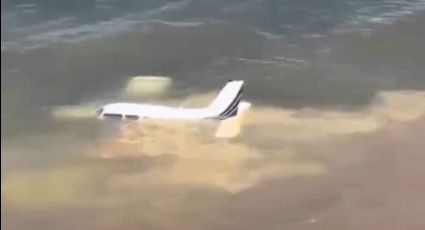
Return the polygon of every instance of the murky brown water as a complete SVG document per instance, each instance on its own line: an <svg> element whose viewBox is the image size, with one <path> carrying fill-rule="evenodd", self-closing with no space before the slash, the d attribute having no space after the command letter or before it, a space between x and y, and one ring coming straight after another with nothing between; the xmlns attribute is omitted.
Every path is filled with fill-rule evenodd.
<svg viewBox="0 0 425 230"><path fill-rule="evenodd" d="M357 31L345 32L351 26L340 22L333 27L335 32L322 37L300 36L297 44L281 38L271 38L231 23L214 23L197 26L178 27L158 22L149 23L146 28L150 33L135 31L104 38L65 44L60 43L22 52L2 51L2 226L6 229L340 229L421 229L425 227L422 217L425 207L422 197L425 192L424 174L425 102L425 35L423 14L416 14L407 21L386 25L368 26L373 34L364 34ZM245 99L253 102L253 107L245 117L241 136L231 140L218 140L212 137L213 124L153 123L114 125L91 120L62 121L51 118L47 109L51 105L99 103L115 98L125 79L134 74L164 74L173 78L175 85L170 97L179 103L189 98L205 104L226 79L246 79ZM162 98L166 104L171 98Z"/></svg>

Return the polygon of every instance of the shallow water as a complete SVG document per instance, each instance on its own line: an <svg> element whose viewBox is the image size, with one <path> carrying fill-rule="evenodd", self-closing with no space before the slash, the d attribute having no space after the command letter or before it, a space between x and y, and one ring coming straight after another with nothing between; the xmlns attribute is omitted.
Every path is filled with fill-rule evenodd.
<svg viewBox="0 0 425 230"><path fill-rule="evenodd" d="M36 1L23 1L18 4L3 1L2 6L2 155L2 227L9 229L244 229L272 228L297 229L421 229L424 191L422 164L425 132L425 39L423 1L327 1L319 3L294 1L111 1L69 5L67 12L52 4L46 6ZM244 120L241 135L231 140L213 139L214 123L194 124L179 123L109 124L91 119L59 120L50 116L50 108L57 105L97 105L119 99L128 76L143 75L167 75L173 79L173 89L158 102L180 104L189 99L194 104L205 105L228 78L246 80L245 99L254 104Z"/></svg>

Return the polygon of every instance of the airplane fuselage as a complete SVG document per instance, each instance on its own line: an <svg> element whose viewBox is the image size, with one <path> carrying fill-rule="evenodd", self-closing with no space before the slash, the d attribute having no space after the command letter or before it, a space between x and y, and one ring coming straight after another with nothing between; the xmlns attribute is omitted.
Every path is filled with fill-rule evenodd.
<svg viewBox="0 0 425 230"><path fill-rule="evenodd" d="M101 118L108 117L120 117L120 115L122 119L133 119L137 120L142 119L201 119L208 118L209 114L208 110L204 109L175 108L166 106L146 104L128 103L115 103L106 105L99 111L99 115Z"/></svg>
<svg viewBox="0 0 425 230"><path fill-rule="evenodd" d="M120 119L131 119L135 120L146 119L182 119L186 120L195 119L207 119L224 120L236 116L238 111L242 95L243 81L229 81L223 88L211 104L204 108L178 108L159 105L132 103L114 103L103 106L99 111L99 118L112 117Z"/></svg>

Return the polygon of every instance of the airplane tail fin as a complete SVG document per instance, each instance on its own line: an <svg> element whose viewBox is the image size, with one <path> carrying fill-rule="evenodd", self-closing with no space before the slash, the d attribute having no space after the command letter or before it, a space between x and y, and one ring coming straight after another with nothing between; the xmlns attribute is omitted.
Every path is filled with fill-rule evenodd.
<svg viewBox="0 0 425 230"><path fill-rule="evenodd" d="M230 81L225 85L211 104L206 109L211 112L213 120L214 119L224 120L237 115L242 96L243 86L244 82L240 80Z"/></svg>
<svg viewBox="0 0 425 230"><path fill-rule="evenodd" d="M251 104L248 102L240 102L238 106L237 113L236 115L226 119L222 120L218 126L215 132L215 137L218 138L232 138L237 136L240 134L244 116L249 109L251 108Z"/></svg>

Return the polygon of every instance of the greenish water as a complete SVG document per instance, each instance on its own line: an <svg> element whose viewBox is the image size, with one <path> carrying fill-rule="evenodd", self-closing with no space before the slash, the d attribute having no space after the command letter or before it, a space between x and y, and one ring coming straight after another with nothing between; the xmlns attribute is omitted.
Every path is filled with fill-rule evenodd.
<svg viewBox="0 0 425 230"><path fill-rule="evenodd" d="M378 1L326 1L319 3L300 1L124 1L74 3L64 7L32 1L16 3L2 1L1 105L2 111L2 227L9 229L255 229L263 228L304 229L412 229L421 227L422 194L423 156L424 119L420 115L423 104L418 94L423 93L425 86L425 32L423 12L414 12L424 5L418 0L411 3ZM173 78L173 88L168 99L203 96L208 92L220 88L227 79L242 79L246 81L245 99L253 102L254 108L240 137L231 141L213 140L206 129L174 125L164 128L144 127L136 137L142 144L134 145L117 143L117 124L106 124L92 119L58 120L49 116L52 106L88 104L94 106L119 98L119 92L130 75L165 75ZM375 96L382 91L393 92L389 105L382 108L376 105ZM99 158L105 152L121 156L113 159ZM402 90L414 91L406 97L399 96ZM412 15L398 16L407 11L412 11ZM406 122L403 116L416 118Z"/></svg>

